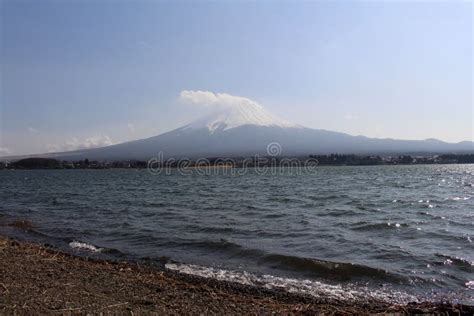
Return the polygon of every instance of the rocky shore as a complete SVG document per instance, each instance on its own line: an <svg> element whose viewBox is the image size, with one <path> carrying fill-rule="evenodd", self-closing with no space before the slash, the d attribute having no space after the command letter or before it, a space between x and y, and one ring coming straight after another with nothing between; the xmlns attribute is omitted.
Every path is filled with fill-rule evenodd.
<svg viewBox="0 0 474 316"><path fill-rule="evenodd" d="M138 315L142 314L315 314L336 315L359 314L407 314L470 315L474 314L474 306L426 303L401 306L389 304L385 302L350 302L332 301L299 295L190 276L171 272L158 265L136 262L122 262L92 259L70 255L52 247L0 237L0 314L15 314L24 315L43 314L81 314L90 313Z"/></svg>

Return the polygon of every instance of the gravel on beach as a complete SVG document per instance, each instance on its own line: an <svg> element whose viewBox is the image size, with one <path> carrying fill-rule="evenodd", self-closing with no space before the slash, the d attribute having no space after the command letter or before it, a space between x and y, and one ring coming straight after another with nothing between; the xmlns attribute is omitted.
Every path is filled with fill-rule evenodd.
<svg viewBox="0 0 474 316"><path fill-rule="evenodd" d="M21 315L48 314L54 315L91 313L136 315L141 314L270 314L316 314L335 315L388 313L395 314L405 314L474 315L474 306L425 303L400 306L381 302L348 302L334 301L253 287L226 282L180 274L168 271L161 266L137 262L124 262L93 259L76 256L60 251L54 247L0 237L0 314L17 314Z"/></svg>

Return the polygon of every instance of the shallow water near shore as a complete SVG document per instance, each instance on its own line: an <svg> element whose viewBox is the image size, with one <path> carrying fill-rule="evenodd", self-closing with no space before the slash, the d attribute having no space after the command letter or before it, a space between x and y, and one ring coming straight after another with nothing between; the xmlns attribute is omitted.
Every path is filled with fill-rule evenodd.
<svg viewBox="0 0 474 316"><path fill-rule="evenodd" d="M420 299L447 299L470 304L474 304L474 165L410 166L321 167L311 174L261 175L251 170L244 175L217 174L213 175L154 175L144 170L68 170L0 171L0 214L10 218L29 219L34 227L27 230L29 238L73 249L79 253L106 253L111 255L162 260L163 255L169 259L168 268L187 273L239 282L304 292L311 294L339 293L343 299L371 293L375 298L405 301Z"/></svg>

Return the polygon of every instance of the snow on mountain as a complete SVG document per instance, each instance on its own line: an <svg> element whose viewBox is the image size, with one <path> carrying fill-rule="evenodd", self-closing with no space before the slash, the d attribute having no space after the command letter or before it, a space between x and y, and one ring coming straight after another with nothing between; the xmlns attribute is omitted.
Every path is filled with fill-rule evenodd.
<svg viewBox="0 0 474 316"><path fill-rule="evenodd" d="M227 106L216 110L211 114L201 119L199 119L184 127L183 130L188 129L198 129L207 128L212 133L219 131L223 131L238 127L245 125L251 125L271 127L279 127L283 128L298 127L298 126L278 117L267 111L258 103L246 98L239 98L236 103L234 102L231 106Z"/></svg>

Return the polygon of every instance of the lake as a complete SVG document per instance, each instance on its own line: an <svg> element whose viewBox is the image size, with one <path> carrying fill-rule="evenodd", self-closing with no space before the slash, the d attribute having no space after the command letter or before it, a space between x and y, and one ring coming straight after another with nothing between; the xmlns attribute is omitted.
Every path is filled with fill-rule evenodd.
<svg viewBox="0 0 474 316"><path fill-rule="evenodd" d="M250 170L244 174L181 175L177 172L157 175L144 170L8 170L0 171L0 214L8 220L27 219L33 223L34 229L24 232L3 226L1 232L23 238L46 242L82 255L102 254L119 258L144 259L165 263L168 268L186 273L307 293L315 296L323 294L349 299L369 295L390 300L404 302L419 299L437 300L445 298L472 304L474 287L474 165L415 165L407 166L318 167L310 174L263 174Z"/></svg>

